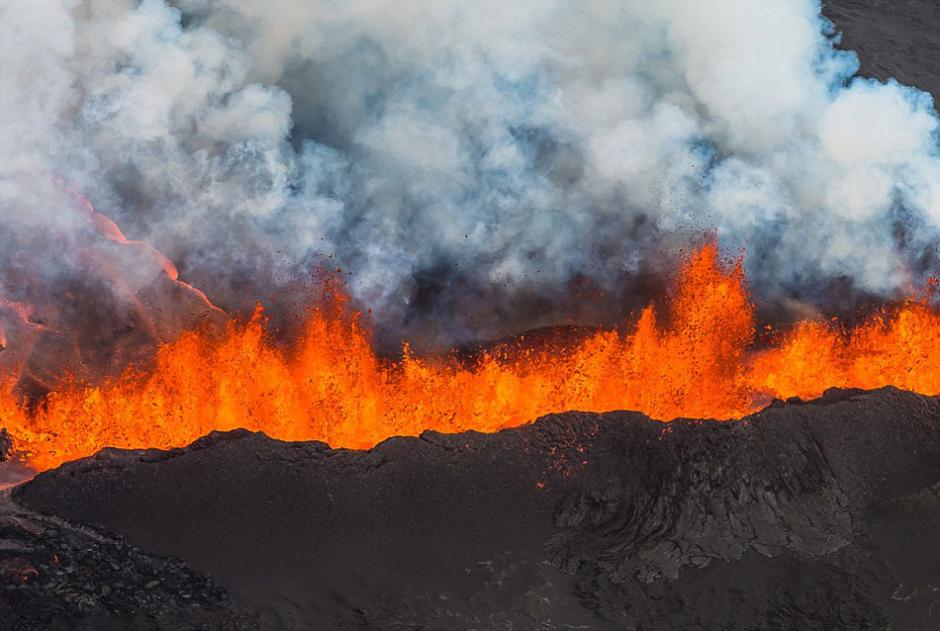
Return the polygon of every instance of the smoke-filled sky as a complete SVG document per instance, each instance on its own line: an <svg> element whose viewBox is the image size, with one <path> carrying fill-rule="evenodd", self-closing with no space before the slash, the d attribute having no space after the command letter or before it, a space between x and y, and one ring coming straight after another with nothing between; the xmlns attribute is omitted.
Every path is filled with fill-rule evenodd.
<svg viewBox="0 0 940 631"><path fill-rule="evenodd" d="M937 118L930 96L913 88L854 77L856 56L836 50L817 1L614 1L242 0L0 0L0 209L8 254L28 244L42 274L10 274L17 262L3 256L0 291L15 301L37 293L16 283L46 283L54 301L58 279L80 270L87 233L73 193L85 195L131 237L154 244L222 307L244 311L260 298L276 307L295 304L317 267L343 268L358 303L372 309L381 334L456 343L612 309L610 304L585 307L580 288L606 292L614 303L643 292L644 280L668 274L682 250L703 233L716 234L726 252L744 251L751 285L760 301L785 302L794 295L824 308L829 281L840 279L859 291L893 297L932 272L940 219L940 160L937 153ZM130 265L126 282L144 288L160 270Z"/></svg>

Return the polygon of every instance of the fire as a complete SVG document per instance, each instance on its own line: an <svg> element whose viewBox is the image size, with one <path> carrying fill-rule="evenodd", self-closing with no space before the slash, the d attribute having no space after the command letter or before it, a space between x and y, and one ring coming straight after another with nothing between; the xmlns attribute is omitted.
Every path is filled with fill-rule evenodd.
<svg viewBox="0 0 940 631"><path fill-rule="evenodd" d="M399 361L382 360L373 351L368 330L341 291L331 286L324 300L309 312L302 336L287 350L270 341L262 308L247 322L230 323L222 336L206 331L189 331L158 349L153 367L144 371L129 369L121 377L99 385L63 383L38 406L28 407L16 397L11 382L0 386L0 425L5 425L33 466L42 470L110 446L131 448L183 446L212 430L243 427L286 440L322 440L336 447L365 448L393 435L415 435L428 428L448 433L472 429L487 432L528 422L547 413L573 409L592 411L634 408L664 421L682 416L730 419L758 410L774 397L813 397L832 386L872 388L890 384L928 394L940 392L940 316L923 300L913 300L881 313L848 332L836 323L802 321L765 348L756 348L754 308L750 303L741 262L723 263L715 244L697 250L680 270L663 314L648 306L626 332L600 331L575 344L558 343L536 351L521 344L490 351L471 363L454 358L417 358L406 345Z"/></svg>

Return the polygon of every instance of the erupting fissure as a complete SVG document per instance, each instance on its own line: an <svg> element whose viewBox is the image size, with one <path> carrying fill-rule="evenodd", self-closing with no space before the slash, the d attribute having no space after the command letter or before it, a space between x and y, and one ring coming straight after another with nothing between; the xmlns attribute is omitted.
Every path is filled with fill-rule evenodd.
<svg viewBox="0 0 940 631"><path fill-rule="evenodd" d="M472 429L487 432L525 423L547 413L573 409L592 411L635 409L665 421L680 416L728 419L754 412L775 397L813 397L832 386L874 388L889 384L927 394L940 394L940 316L925 300L911 300L881 312L851 330L833 322L806 321L776 335L770 346L755 346L755 319L741 262L723 263L714 244L697 249L679 272L661 319L650 305L627 332L599 331L576 343L559 342L535 349L520 344L484 353L474 362L413 356L406 344L401 361L382 360L374 352L368 331L342 291L330 282L323 299L308 313L302 336L286 350L270 341L261 307L249 321L229 324L224 335L192 330L158 349L154 365L145 371L128 369L122 377L100 384L61 383L40 405L25 405L7 381L0 394L0 418L31 465L42 470L111 446L130 448L182 446L214 429L249 428L286 440L320 439L336 447L365 448L393 435L415 435L426 429L450 432Z"/></svg>

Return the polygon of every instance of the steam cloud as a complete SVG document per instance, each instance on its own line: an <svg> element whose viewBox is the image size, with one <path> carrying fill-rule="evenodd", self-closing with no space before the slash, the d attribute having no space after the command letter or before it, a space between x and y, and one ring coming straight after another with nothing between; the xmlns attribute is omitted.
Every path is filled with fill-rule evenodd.
<svg viewBox="0 0 940 631"><path fill-rule="evenodd" d="M856 56L836 50L817 2L568 1L478 2L287 0L0 0L0 212L5 230L1 296L20 302L41 290L58 300L56 280L79 266L87 230L66 187L87 196L129 235L161 249L188 279L229 310L246 310L258 299L290 311L315 267L325 264L347 270L354 298L375 310L381 333L391 341L408 336L453 343L560 320L584 300L575 291L586 284L611 296L642 293L643 278L668 271L690 239L709 230L728 251L745 250L751 283L763 301L820 300L829 281L842 278L861 291L890 297L934 271L940 209L937 117L928 94L897 84L855 78ZM10 253L24 251L41 252L42 272L25 287ZM161 272L130 262L127 282L144 289Z"/></svg>

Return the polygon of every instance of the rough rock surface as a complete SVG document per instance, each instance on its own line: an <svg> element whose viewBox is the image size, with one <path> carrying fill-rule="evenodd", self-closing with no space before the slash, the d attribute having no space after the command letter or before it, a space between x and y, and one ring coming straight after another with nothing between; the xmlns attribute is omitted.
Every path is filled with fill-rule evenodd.
<svg viewBox="0 0 940 631"><path fill-rule="evenodd" d="M13 442L12 438L6 430L0 427L0 462L4 462L11 458L13 454Z"/></svg>
<svg viewBox="0 0 940 631"><path fill-rule="evenodd" d="M223 631L245 628L245 623L237 617L227 594L209 579L193 572L179 562L146 554L113 537L106 536L89 528L76 526L54 517L39 515L9 502L8 492L0 492L0 631L30 631L38 629L78 629L92 631L139 629L199 629Z"/></svg>
<svg viewBox="0 0 940 631"><path fill-rule="evenodd" d="M685 421L663 424L634 413L569 413L546 417L531 425L490 435L471 433L391 439L369 451L334 450L320 443L285 443L244 431L213 434L182 450L109 451L40 475L12 493L19 505L113 532L148 552L180 559L225 587L245 614L244 629L412 629L454 631L476 629L886 629L940 629L940 400L889 389L873 392L833 391L815 402L781 404L737 422Z"/></svg>

